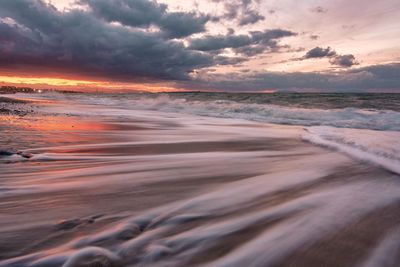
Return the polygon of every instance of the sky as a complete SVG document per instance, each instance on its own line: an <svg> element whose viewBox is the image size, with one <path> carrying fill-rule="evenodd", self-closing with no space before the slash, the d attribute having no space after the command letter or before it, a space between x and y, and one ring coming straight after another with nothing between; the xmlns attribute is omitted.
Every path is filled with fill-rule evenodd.
<svg viewBox="0 0 400 267"><path fill-rule="evenodd" d="M278 91L343 92L400 92L400 2L396 0L371 1L367 0L177 0L0 0L0 85L11 85L61 89L118 91L131 90L156 92L163 91L193 91L264 92Z"/></svg>

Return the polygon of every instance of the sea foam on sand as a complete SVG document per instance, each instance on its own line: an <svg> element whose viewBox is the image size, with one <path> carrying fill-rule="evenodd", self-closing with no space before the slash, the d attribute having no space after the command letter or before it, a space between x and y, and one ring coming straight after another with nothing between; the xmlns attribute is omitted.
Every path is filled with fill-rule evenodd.
<svg viewBox="0 0 400 267"><path fill-rule="evenodd" d="M14 124L15 134L30 139L33 148L24 150L34 155L24 161L0 163L0 263L0 267L163 266L364 266L370 267L395 266L399 261L399 246L393 237L397 236L400 219L400 180L397 174L358 160L358 156L336 144L389 158L384 152L397 147L376 142L377 138L366 138L380 133L322 127L282 126L236 119L226 119L169 113L156 110L135 110L124 107L84 104L69 101L43 108L43 112L63 119L66 112L79 121L92 121L105 126L95 129L72 130L64 125L44 131ZM396 140L396 133L387 132L380 140ZM310 144L302 139L336 149L331 150ZM70 143L84 138L85 142ZM38 120L41 115L27 119Z"/></svg>

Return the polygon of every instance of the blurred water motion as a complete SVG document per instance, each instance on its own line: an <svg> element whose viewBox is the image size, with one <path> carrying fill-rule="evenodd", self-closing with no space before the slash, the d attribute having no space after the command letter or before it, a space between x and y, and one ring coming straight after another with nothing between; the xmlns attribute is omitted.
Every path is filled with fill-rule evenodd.
<svg viewBox="0 0 400 267"><path fill-rule="evenodd" d="M120 105L101 105L68 99L42 108L41 112L23 117L4 117L1 121L0 144L32 154L30 159L17 154L0 157L0 266L64 266L356 266L396 266L400 261L400 180L396 170L384 169L387 159L398 160L387 153L396 148L374 143L372 139L395 140L396 132L364 132L338 129L275 125L232 118L217 118L171 113L158 110L135 109ZM328 140L336 145L345 139L348 145L339 152L316 146L303 140L327 145ZM362 158L350 148L357 149L362 145L367 148L363 152L380 158ZM364 137L376 136L370 140Z"/></svg>

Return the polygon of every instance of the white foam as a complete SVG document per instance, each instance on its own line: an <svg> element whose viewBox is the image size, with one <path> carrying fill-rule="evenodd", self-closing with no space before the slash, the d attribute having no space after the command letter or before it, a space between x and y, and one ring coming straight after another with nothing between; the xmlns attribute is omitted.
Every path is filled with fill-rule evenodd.
<svg viewBox="0 0 400 267"><path fill-rule="evenodd" d="M242 103L231 101L188 101L184 99L171 99L166 95L162 95L156 98L151 98L145 97L138 99L127 100L123 102L124 106L139 109L149 109L209 116L229 118L237 118L265 122L283 124L312 126L315 125L323 125L340 127L373 129L386 130L400 130L400 112L385 110L366 110L355 108L333 109L310 109L289 107L267 104Z"/></svg>
<svg viewBox="0 0 400 267"><path fill-rule="evenodd" d="M361 160L366 161L385 168L393 172L400 174L400 132L388 131L379 131L360 129L351 129L319 126L317 127L309 127L303 135L303 139L316 144L325 146L339 151Z"/></svg>
<svg viewBox="0 0 400 267"><path fill-rule="evenodd" d="M139 95L125 96L93 95L65 96L58 94L45 96L74 102L78 102L87 105L99 105L104 111L104 107L120 109L120 113L114 113L120 115L127 114L131 111L136 110L154 110L166 112L190 114L213 117L242 119L254 121L281 124L311 126L329 126L351 128L400 131L400 112L389 110L369 110L351 107L340 109L333 109L301 108L268 104L246 103L224 100L215 100L189 101L184 98L172 98L167 95L163 94L157 96ZM80 114L84 114L85 111L79 110ZM89 109L85 112L91 112Z"/></svg>
<svg viewBox="0 0 400 267"><path fill-rule="evenodd" d="M323 185L337 169L352 163L347 157L310 146L300 146L286 151L273 151L273 148L259 151L224 151L175 154L133 155L106 155L57 152L37 154L27 163L44 163L33 164L23 172L8 167L2 170L2 175L7 179L2 191L21 194L30 193L38 188L21 188L21 182L39 186L41 192L60 190L60 196L65 192L87 192L101 197L105 191L112 193L119 202L126 201L118 196L122 189L132 190L132 195L160 182L174 186L175 182L183 181L189 185L193 181L205 179L194 193L167 201L164 194L151 196L164 200L158 206L153 206L133 201L126 216L113 207L111 217L119 218L116 222L70 240L44 251L0 262L1 267L20 266L42 267L47 266L84 266L89 263L105 266L182 266L192 259L203 257L205 252L240 231L265 226L259 234L240 244L217 259L210 259L206 266L275 266L291 254L326 238L366 216L375 210L396 203L400 200L399 180L383 174L379 179L358 176L351 180L336 181ZM310 110L251 104L248 110L242 104L227 101L197 102L188 103L184 100L148 99L143 102L136 100L112 100L105 106L91 112L102 115L150 114L155 123L161 120L169 120L163 112L147 110L152 109L175 112L181 110L186 113L267 121L281 120L287 122L295 119L305 125L321 124L360 127L376 126L381 127L397 127L398 118L391 117L380 124L367 121L372 117L384 119L386 112L369 112L358 110ZM272 127L256 127L235 125L243 122L237 119L198 118L193 122L186 120L191 114L170 120L180 123L175 132L155 129L146 133L146 138L130 142L70 146L69 148L87 148L170 143L179 136L186 136L180 142L199 141L248 140L254 138L299 136L301 127L276 126ZM349 129L321 126L308 128L303 137L308 141L333 148L358 158L375 163L397 172L399 164L400 140L398 132ZM370 266L378 266L383 258L393 251L394 240L390 238L382 243L368 262ZM136 103L132 108L146 110L140 112L111 106L122 103L124 108ZM63 204L46 211L50 214L65 210ZM77 211L75 202L65 198L66 204L73 204L73 215ZM53 166L45 163L52 159L56 160ZM214 177L233 177L219 181ZM44 218L39 215L35 219L41 223ZM288 193L289 197L281 197L280 193ZM63 166L62 171L50 168ZM232 179L238 175L242 176L241 180Z"/></svg>

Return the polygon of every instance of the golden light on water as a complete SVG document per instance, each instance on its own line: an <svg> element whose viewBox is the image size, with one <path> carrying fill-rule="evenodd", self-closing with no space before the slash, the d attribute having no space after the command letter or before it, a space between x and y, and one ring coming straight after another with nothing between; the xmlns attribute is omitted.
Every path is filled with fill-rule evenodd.
<svg viewBox="0 0 400 267"><path fill-rule="evenodd" d="M32 122L31 120L22 118L17 116L9 115L11 116L4 116L0 117L0 125L4 123L28 130L45 131L43 132L52 131L95 131L108 130L112 127L100 123L90 122L81 121L75 118L71 117L47 116L42 116L40 120Z"/></svg>

